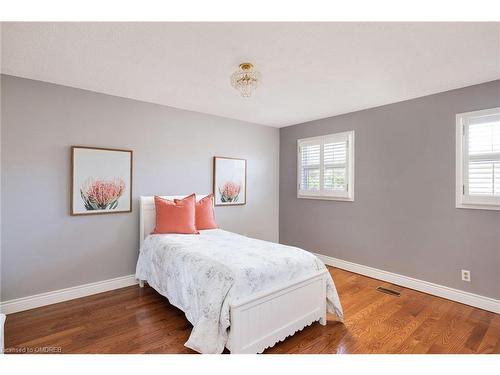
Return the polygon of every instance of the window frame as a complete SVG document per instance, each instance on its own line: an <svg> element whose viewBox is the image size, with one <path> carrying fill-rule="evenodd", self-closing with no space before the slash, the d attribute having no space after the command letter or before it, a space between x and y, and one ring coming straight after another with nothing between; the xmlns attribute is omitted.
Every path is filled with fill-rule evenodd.
<svg viewBox="0 0 500 375"><path fill-rule="evenodd" d="M472 196L468 194L468 164L469 160L468 145L468 127L472 119L476 120L481 117L500 116L500 107L497 107L488 109L456 114L456 204L456 208L492 210L500 210L500 197L476 196Z"/></svg>
<svg viewBox="0 0 500 375"><path fill-rule="evenodd" d="M320 136L297 139L297 174L296 178L297 198L306 199L331 200L340 201L354 201L354 181L355 171L354 167L355 145L355 130L335 133ZM334 191L326 193L323 188L324 168L324 144L340 138L347 139L346 165L347 187L346 191ZM304 191L300 190L301 184L302 168L301 151L300 147L305 144L319 144L321 145L320 150L320 189L318 192Z"/></svg>

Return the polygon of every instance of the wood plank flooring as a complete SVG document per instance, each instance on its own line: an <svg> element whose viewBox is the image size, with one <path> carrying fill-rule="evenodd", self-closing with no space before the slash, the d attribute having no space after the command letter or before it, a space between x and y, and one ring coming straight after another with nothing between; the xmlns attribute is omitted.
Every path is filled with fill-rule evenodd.
<svg viewBox="0 0 500 375"><path fill-rule="evenodd" d="M315 323L264 352L267 353L500 353L500 315L408 289L335 268L329 268L338 289L345 315L345 324L338 323L331 317L325 327ZM184 346L192 327L180 310L169 304L167 300L148 287L133 286L125 288L31 310L8 315L5 327L5 346L8 352L26 352L51 351L66 353L194 353ZM402 292L400 297L391 296L375 290L378 285Z"/></svg>

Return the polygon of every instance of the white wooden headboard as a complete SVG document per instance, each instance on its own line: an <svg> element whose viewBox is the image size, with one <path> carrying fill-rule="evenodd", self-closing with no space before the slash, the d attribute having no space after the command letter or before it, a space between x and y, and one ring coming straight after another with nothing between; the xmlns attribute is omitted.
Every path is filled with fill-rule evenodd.
<svg viewBox="0 0 500 375"><path fill-rule="evenodd" d="M154 230L156 223L156 214L154 200L154 196L141 196L140 199L140 246L142 247L143 242L146 237ZM171 200L176 199L181 199L185 197L189 194L181 196L159 196L162 198ZM196 200L198 201L208 195L206 194L204 195L196 194Z"/></svg>

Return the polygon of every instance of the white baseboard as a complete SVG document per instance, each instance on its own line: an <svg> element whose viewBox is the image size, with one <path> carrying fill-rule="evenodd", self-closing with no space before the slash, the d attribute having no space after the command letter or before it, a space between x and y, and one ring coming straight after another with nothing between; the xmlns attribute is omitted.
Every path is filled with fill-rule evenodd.
<svg viewBox="0 0 500 375"><path fill-rule="evenodd" d="M9 314L34 308L48 305L90 295L130 286L138 283L134 275L128 275L111 279L77 286L58 290L20 298L6 301L0 303L0 313Z"/></svg>
<svg viewBox="0 0 500 375"><path fill-rule="evenodd" d="M492 298L479 295L440 285L390 272L358 264L343 260L320 254L315 254L319 258L327 265L350 271L356 273L405 287L465 304L500 314L500 301Z"/></svg>

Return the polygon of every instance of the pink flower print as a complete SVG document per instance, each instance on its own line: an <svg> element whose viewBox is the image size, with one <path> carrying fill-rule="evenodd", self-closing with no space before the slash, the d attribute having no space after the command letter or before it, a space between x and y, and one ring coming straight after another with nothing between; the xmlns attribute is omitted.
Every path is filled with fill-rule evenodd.
<svg viewBox="0 0 500 375"><path fill-rule="evenodd" d="M223 185L218 188L220 196L221 202L237 202L238 200L239 194L241 190L241 184L238 184L234 182L225 182Z"/></svg>
<svg viewBox="0 0 500 375"><path fill-rule="evenodd" d="M80 191L86 210L94 210L115 209L118 204L118 200L125 190L125 182L120 178L115 178L112 180L103 180L90 177L82 184Z"/></svg>

